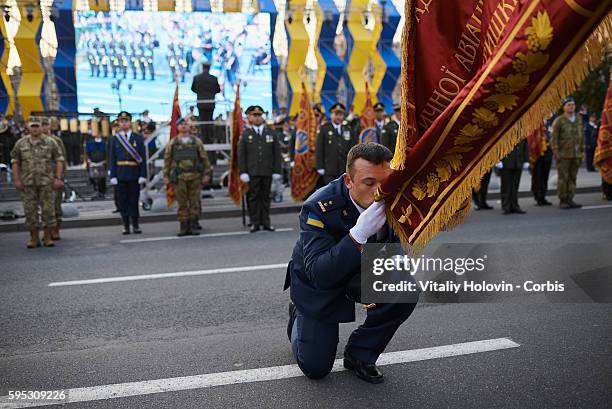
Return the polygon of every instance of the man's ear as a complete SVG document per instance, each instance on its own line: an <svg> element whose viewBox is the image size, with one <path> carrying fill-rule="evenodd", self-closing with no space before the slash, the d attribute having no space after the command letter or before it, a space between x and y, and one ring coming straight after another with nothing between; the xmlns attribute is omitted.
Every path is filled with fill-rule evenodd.
<svg viewBox="0 0 612 409"><path fill-rule="evenodd" d="M349 189L351 188L352 184L352 182L348 173L344 173L343 175L343 179L346 187Z"/></svg>

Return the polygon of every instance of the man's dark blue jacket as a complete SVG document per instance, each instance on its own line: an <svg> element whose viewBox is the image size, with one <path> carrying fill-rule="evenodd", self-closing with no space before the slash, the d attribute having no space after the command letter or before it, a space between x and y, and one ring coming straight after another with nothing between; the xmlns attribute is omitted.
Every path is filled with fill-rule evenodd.
<svg viewBox="0 0 612 409"><path fill-rule="evenodd" d="M355 320L355 302L359 302L360 285L361 251L349 235L349 231L355 224L359 216L359 212L353 203L341 176L317 191L304 203L300 215L300 234L287 269L285 289L290 287L290 296L300 312L305 315L328 323L350 322ZM368 242L376 238L376 242L399 242L397 237L386 224L382 232L372 237Z"/></svg>
<svg viewBox="0 0 612 409"><path fill-rule="evenodd" d="M143 160L140 164L136 164L133 158L125 149L117 139L115 135L111 136L110 140L109 159L110 178L116 178L120 181L137 181L141 177L146 177L146 152L142 135L135 133L131 133L128 140ZM122 166L117 163L122 161L129 162L133 162L135 166Z"/></svg>

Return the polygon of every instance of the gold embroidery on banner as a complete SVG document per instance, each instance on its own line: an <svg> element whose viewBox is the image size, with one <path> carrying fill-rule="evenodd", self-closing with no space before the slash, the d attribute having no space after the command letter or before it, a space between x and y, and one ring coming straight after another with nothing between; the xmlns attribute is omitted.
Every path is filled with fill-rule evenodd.
<svg viewBox="0 0 612 409"><path fill-rule="evenodd" d="M434 210L440 207L445 197L452 189L460 179L464 177L473 167L489 150L493 146L498 142L500 136L504 134L511 125L517 120L520 113L514 111L505 121L503 127L498 130L495 134L481 149L478 155L472 159L470 164L452 181L445 187L443 192L438 197L430 209L427 215L423 216L417 207L416 209L419 214L421 222L407 239L411 243L416 241L421 234L426 222L432 218ZM539 96L546 86L556 74L560 68L565 62L571 52L579 45L579 41L586 33L593 21L590 21L589 24L585 24L570 43L565 48L531 92L527 99L522 104L522 106L530 106ZM600 7L591 18L591 20L596 19L598 13L609 6L610 1L602 2ZM451 132L447 125L444 132ZM522 18L526 19L532 10ZM406 181L405 186L411 181ZM535 7L534 3L529 7ZM456 120L455 114L452 118Z"/></svg>
<svg viewBox="0 0 612 409"><path fill-rule="evenodd" d="M540 52L535 53L529 52L526 54L520 52L516 54L515 59L512 64L513 68L518 72L525 74L529 74L533 72L537 71L543 68L548 62L549 56Z"/></svg>
<svg viewBox="0 0 612 409"><path fill-rule="evenodd" d="M499 119L496 113L502 113L513 110L517 106L518 98L514 93L521 91L529 85L529 74L544 66L550 57L540 52L547 49L553 38L553 30L548 13L539 11L536 16L531 18L531 25L524 30L527 37L526 43L531 52L526 54L519 52L515 54L512 66L518 73L496 78L495 89L498 93L487 97L484 101L484 107L478 107L473 111L471 123L464 125L455 139L452 147L447 150L441 159L434 163L435 170L413 186L412 195L419 200L428 197L434 197L438 192L441 183L449 180L452 175L452 171L459 171L462 166L463 154L474 149L471 144L481 138L486 129L495 128L499 123Z"/></svg>
<svg viewBox="0 0 612 409"><path fill-rule="evenodd" d="M447 137L459 118L490 73L497 64L520 31L531 13L539 4L541 0L534 0L529 6L516 25L512 30L501 47L497 51L495 55L487 65L483 72L475 82L465 99L463 100L446 125L440 137L433 148L414 174L417 175L429 162L436 153ZM391 206L392 211L398 203L400 199L409 185L413 180L415 176L411 176L403 183Z"/></svg>
<svg viewBox="0 0 612 409"><path fill-rule="evenodd" d="M537 16L532 19L532 25L525 30L525 34L527 35L527 44L530 51L535 52L547 49L553 37L553 28L548 14L545 10L544 12L538 12Z"/></svg>
<svg viewBox="0 0 612 409"><path fill-rule="evenodd" d="M405 223L407 222L409 226L412 224L410 220L410 215L412 214L413 210L413 209L412 205L407 206L409 207L403 209L403 213L401 217L400 217L398 221L401 223Z"/></svg>

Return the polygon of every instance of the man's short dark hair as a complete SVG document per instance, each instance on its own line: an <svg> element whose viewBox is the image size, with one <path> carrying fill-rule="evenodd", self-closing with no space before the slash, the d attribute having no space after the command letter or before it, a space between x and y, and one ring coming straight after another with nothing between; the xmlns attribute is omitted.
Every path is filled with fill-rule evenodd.
<svg viewBox="0 0 612 409"><path fill-rule="evenodd" d="M354 146L348 151L346 169L348 173L350 173L356 160L361 158L375 165L379 165L385 162L389 162L392 160L393 154L388 148L380 144L372 142L362 143Z"/></svg>

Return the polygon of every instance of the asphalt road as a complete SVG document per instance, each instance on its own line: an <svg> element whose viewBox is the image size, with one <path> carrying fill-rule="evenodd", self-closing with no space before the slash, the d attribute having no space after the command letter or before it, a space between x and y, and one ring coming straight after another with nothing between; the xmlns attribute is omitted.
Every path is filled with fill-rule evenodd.
<svg viewBox="0 0 612 409"><path fill-rule="evenodd" d="M209 374L213 381L231 371L281 367L294 364L285 332L288 294L283 292L284 268L298 233L296 214L273 216L273 223L284 231L243 234L239 219L206 220L203 228L207 237L173 240L178 223L146 224L143 236L121 236L119 226L66 230L56 248L25 249L25 233L0 234L0 397L12 390L48 390L89 387ZM386 408L478 408L605 408L612 400L612 303L593 303L591 299L610 300L600 293L576 290L572 298L553 303L543 297L511 296L480 303L420 303L411 318L399 330L386 351L404 351L504 338L519 345L512 348L384 365L385 383L371 386L347 372L333 373L319 382L295 375L273 380L242 379L223 386L175 387L172 391L65 404L69 408L235 408L239 407ZM538 278L575 277L578 273L603 271L612 264L612 207L595 194L585 194L576 198L588 208L570 211L533 207L530 200L520 200L527 214L502 216L497 203L494 211L474 212L462 226L436 236L427 251L439 252L461 243L473 252L485 249L498 257L496 272L509 280L525 280L537 273ZM61 285L67 281L198 271L197 275L72 285ZM358 324L342 324L338 358L351 330ZM244 266L248 271L230 272L212 270ZM160 239L154 241L120 242L127 239ZM256 269L260 265L278 265L272 268Z"/></svg>

